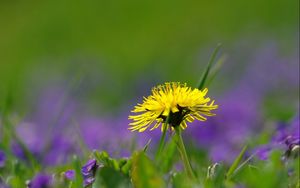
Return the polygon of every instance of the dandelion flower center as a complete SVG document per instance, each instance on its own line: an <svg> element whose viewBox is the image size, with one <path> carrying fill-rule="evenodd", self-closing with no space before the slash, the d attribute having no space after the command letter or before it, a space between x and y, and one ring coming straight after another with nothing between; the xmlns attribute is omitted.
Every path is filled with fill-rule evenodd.
<svg viewBox="0 0 300 188"><path fill-rule="evenodd" d="M208 93L208 89L203 89L202 91L196 88L194 89L178 82L168 82L153 88L150 96L146 97L145 96L142 104L137 104L131 112L136 113L136 115L130 115L129 119L133 120L129 125L129 129L133 131L137 131L142 132L151 127L150 130L158 128L162 123L166 123L174 127L179 126L184 130L187 126L187 122L192 122L196 119L201 121L205 121L207 116L211 116L216 115L210 111L218 108L210 98L204 96Z"/></svg>

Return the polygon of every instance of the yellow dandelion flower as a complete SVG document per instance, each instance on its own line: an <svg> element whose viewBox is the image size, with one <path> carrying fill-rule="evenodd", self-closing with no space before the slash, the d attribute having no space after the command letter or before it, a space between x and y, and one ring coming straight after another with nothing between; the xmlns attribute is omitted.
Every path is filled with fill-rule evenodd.
<svg viewBox="0 0 300 188"><path fill-rule="evenodd" d="M162 85L152 88L152 94L144 99L142 104L137 104L131 112L138 114L136 115L130 115L129 119L133 120L129 125L129 129L133 131L137 131L142 132L152 126L150 130L158 128L161 124L166 122L168 116L168 120L167 124L171 125L172 128L178 126L184 129L188 126L186 122L192 122L196 119L201 121L205 121L207 116L211 116L216 115L210 111L217 109L219 105L215 105L213 100L212 102L209 98L204 96L207 94L208 90L207 88L202 90L202 91L196 88L194 89L178 82L169 82ZM164 126L161 126L162 131Z"/></svg>

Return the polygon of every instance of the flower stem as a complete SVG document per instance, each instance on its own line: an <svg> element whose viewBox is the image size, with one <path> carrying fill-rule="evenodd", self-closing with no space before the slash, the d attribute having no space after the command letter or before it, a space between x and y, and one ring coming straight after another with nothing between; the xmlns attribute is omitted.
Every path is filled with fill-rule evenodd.
<svg viewBox="0 0 300 188"><path fill-rule="evenodd" d="M163 126L163 130L162 135L160 139L159 146L155 156L155 157L157 160L159 156L163 149L165 141L167 129L167 123L165 123L161 126Z"/></svg>
<svg viewBox="0 0 300 188"><path fill-rule="evenodd" d="M191 167L190 162L187 155L186 151L181 134L181 131L179 126L178 126L176 127L175 128L176 133L175 137L176 135L177 146L179 151L181 155L182 161L183 159L184 167L186 172L189 177L194 179L195 177L194 173Z"/></svg>

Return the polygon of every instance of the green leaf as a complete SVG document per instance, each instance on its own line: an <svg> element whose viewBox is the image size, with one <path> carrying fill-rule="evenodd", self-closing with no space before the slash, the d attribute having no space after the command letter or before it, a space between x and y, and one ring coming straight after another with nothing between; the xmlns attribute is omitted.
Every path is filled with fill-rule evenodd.
<svg viewBox="0 0 300 188"><path fill-rule="evenodd" d="M186 173L174 173L172 177L172 187L177 188L183 188L181 187L187 188L200 187L202 186L196 185L194 181L190 181L192 180L187 176L186 177Z"/></svg>
<svg viewBox="0 0 300 188"><path fill-rule="evenodd" d="M93 153L95 157L98 161L99 162L105 163L108 159L109 157L108 153L105 151L100 152L96 150L93 152Z"/></svg>
<svg viewBox="0 0 300 188"><path fill-rule="evenodd" d="M107 152L105 151L100 152L98 151L94 151L94 155L98 162L102 164L107 167L111 167L115 169L116 170L120 170L119 163L116 159L110 158Z"/></svg>
<svg viewBox="0 0 300 188"><path fill-rule="evenodd" d="M205 187L209 188L222 187L224 183L224 179L226 171L224 165L217 163L214 164L208 167L206 180L205 181Z"/></svg>
<svg viewBox="0 0 300 188"><path fill-rule="evenodd" d="M243 148L233 163L229 169L226 175L226 178L229 179L230 179L235 170L237 169L238 165L241 161L243 157L245 152L246 152L247 146L244 146Z"/></svg>
<svg viewBox="0 0 300 188"><path fill-rule="evenodd" d="M174 162L177 157L175 154L177 150L177 146L174 140L175 139L170 139L170 141L166 144L163 154L164 152L164 154L160 156L158 163L160 168L163 172L168 172L171 168Z"/></svg>
<svg viewBox="0 0 300 188"><path fill-rule="evenodd" d="M161 188L166 187L161 175L157 169L152 161L146 156L144 152L137 152L133 154L132 167L132 181L134 185L134 187L139 188Z"/></svg>
<svg viewBox="0 0 300 188"><path fill-rule="evenodd" d="M119 171L118 171L111 167L102 167L101 170L97 171L96 176L95 183L94 181L93 187L97 188L101 187L106 188L127 188L132 187L130 180L128 176L126 176Z"/></svg>
<svg viewBox="0 0 300 188"><path fill-rule="evenodd" d="M288 172L289 168L287 168L283 162L281 156L282 158L282 151L278 150L276 150L271 153L269 160L265 161L255 161L255 168L248 166L250 168L246 168L242 169L242 173L237 174L237 177L234 178L240 182L243 182L246 188L247 187L263 188L270 187L295 187L290 184L294 181L288 181L288 176L289 178Z"/></svg>
<svg viewBox="0 0 300 188"><path fill-rule="evenodd" d="M21 177L17 176L12 176L8 178L8 184L12 187L14 188L19 187L24 187L26 183L26 180L25 182L23 181L22 181Z"/></svg>
<svg viewBox="0 0 300 188"><path fill-rule="evenodd" d="M119 171L123 173L124 175L129 176L131 168L132 163L132 159L130 158L122 158L117 160L117 159L110 158L107 152L105 151L100 152L96 150L93 153L97 161L105 167L109 167L117 171Z"/></svg>
<svg viewBox="0 0 300 188"><path fill-rule="evenodd" d="M198 85L198 89L201 90L204 88L205 84L206 81L208 76L213 63L214 62L217 55L222 45L220 44L218 44L216 48L214 50L212 54L205 70L202 75L202 76Z"/></svg>
<svg viewBox="0 0 300 188"><path fill-rule="evenodd" d="M129 175L132 165L132 159L128 159L124 165L120 166L120 169L123 174L128 175Z"/></svg>
<svg viewBox="0 0 300 188"><path fill-rule="evenodd" d="M77 188L82 188L83 186L83 178L81 172L81 163L77 156L75 156L77 155L73 156L73 168L75 171L75 175L74 184L73 182L72 187Z"/></svg>

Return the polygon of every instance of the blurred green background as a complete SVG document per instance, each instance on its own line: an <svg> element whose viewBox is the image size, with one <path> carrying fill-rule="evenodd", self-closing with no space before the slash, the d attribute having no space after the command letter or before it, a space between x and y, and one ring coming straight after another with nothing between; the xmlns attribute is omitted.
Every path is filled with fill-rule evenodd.
<svg viewBox="0 0 300 188"><path fill-rule="evenodd" d="M127 89L135 86L134 82L157 82L161 83L165 81L185 81L191 84L196 84L213 48L219 43L223 43L224 52L234 48L240 40L248 45L248 50L269 39L276 40L285 53L294 52L298 42L299 22L299 1L272 0L260 1L262 0L244 1L235 0L227 1L151 1L147 0L143 1L132 0L126 1L112 0L93 1L89 0L83 1L35 1L1 0L0 5L0 97L1 101L0 107L11 101L11 107L24 110L28 99L33 96L35 83L47 84L46 80L53 79L64 80L61 75L68 75L76 79L78 75L94 75L89 78L94 87L87 96L92 101L97 104L98 102L106 106L117 106L124 101L132 98L134 91ZM232 50L228 55L235 56L235 50Z"/></svg>

